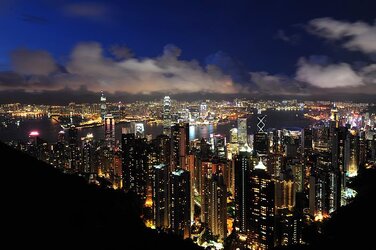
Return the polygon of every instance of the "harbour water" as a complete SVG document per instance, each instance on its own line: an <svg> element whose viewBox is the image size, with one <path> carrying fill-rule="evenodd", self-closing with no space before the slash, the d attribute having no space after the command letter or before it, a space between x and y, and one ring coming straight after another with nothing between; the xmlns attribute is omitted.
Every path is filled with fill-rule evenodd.
<svg viewBox="0 0 376 250"><path fill-rule="evenodd" d="M35 130L39 132L41 138L49 142L55 142L57 139L58 132L62 130L61 126L57 122L46 117L42 117L38 119L32 119L21 121L19 126L10 126L6 128L0 128L0 141L24 141L28 139L29 132ZM303 128L315 122L309 119L304 118L304 113L301 111L281 111L269 110L263 113L266 115L266 128L276 128L280 129L284 128L293 127ZM233 121L228 123L215 125L211 124L207 125L190 126L189 131L190 140L198 138L208 138L212 133L221 134L228 136L230 129L237 126L236 121ZM99 139L104 138L104 131L103 127L79 128L79 136L82 137L89 133L93 133L95 139ZM145 134L151 134L153 138L162 133L162 125L145 124ZM250 115L248 122L248 133L250 134L255 133L256 129L257 119L256 115ZM115 131L117 140L120 140L121 136L121 129L124 124L120 123L116 125Z"/></svg>

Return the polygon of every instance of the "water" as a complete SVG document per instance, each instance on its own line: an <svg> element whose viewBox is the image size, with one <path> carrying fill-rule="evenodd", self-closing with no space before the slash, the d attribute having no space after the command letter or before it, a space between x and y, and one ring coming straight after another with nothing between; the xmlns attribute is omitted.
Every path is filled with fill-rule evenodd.
<svg viewBox="0 0 376 250"><path fill-rule="evenodd" d="M0 128L0 140L3 141L17 140L24 141L28 139L28 135L30 131L35 130L39 131L41 138L49 142L56 142L58 132L62 130L59 124L45 117L39 119L22 121L18 127L14 126L6 128ZM274 128L297 127L303 128L313 123L314 121L304 118L302 111L277 111L269 110L263 113L263 114L267 115L266 120L266 128ZM189 136L190 140L198 138L208 138L211 133L223 134L228 137L229 131L232 128L237 126L236 121L234 121L229 123L216 125L194 126L190 126L189 131ZM95 139L99 139L104 138L104 131L103 127L96 127L92 128L87 128L79 129L78 135L82 137L89 133L93 133ZM145 134L152 134L153 138L162 133L162 125L155 125L145 124ZM255 133L256 129L257 119L256 115L250 115L248 123L248 133L250 134ZM115 132L117 141L121 136L121 128L124 124L116 124Z"/></svg>

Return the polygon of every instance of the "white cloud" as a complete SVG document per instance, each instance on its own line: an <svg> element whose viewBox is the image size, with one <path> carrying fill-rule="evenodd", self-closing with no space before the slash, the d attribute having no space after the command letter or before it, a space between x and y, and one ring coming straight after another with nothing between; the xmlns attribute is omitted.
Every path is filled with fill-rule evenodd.
<svg viewBox="0 0 376 250"><path fill-rule="evenodd" d="M109 91L123 91L131 93L148 93L157 92L180 93L204 92L211 93L239 93L242 89L240 86L233 83L230 77L225 75L215 66L202 67L195 61L186 61L177 59L182 51L174 46L166 46L163 53L160 57L140 59L132 58L116 61L103 55L102 47L97 43L81 43L75 47L71 55L71 60L67 66L68 72L78 77L70 83L78 86L84 83L89 83L89 88L96 91L102 89Z"/></svg>
<svg viewBox="0 0 376 250"><path fill-rule="evenodd" d="M330 40L341 40L343 43L343 47L355 51L360 51L364 53L376 53L376 22L373 26L361 21L359 21L352 23L348 22L335 20L331 18L325 17L327 18L320 18L314 19L309 22L309 30L313 33L319 36L326 38Z"/></svg>
<svg viewBox="0 0 376 250"><path fill-rule="evenodd" d="M355 87L364 85L363 79L351 68L349 64L343 63L336 64L332 64L324 66L318 64L312 63L303 58L301 58L298 63L298 68L296 74L296 79L300 81L309 83L316 87L325 88Z"/></svg>

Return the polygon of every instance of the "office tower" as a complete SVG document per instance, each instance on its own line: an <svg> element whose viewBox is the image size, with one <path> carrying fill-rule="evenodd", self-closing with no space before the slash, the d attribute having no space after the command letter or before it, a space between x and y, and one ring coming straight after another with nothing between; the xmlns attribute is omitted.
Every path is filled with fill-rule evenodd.
<svg viewBox="0 0 376 250"><path fill-rule="evenodd" d="M296 186L292 178L284 174L281 179L276 179L275 182L275 207L279 209L286 208L292 211L295 205Z"/></svg>
<svg viewBox="0 0 376 250"><path fill-rule="evenodd" d="M238 137L237 135L238 142L241 146L242 145L247 143L247 118L238 118L238 125L237 123L238 129L237 127L238 133Z"/></svg>
<svg viewBox="0 0 376 250"><path fill-rule="evenodd" d="M331 111L331 122L333 123L333 127L338 128L339 128L339 119L338 110L335 103L334 103L332 108Z"/></svg>
<svg viewBox="0 0 376 250"><path fill-rule="evenodd" d="M186 158L189 152L189 124L187 123L181 123L179 124L175 124L175 125L171 127L171 149L170 168L172 172L178 168L186 169Z"/></svg>
<svg viewBox="0 0 376 250"><path fill-rule="evenodd" d="M339 208L341 196L341 189L338 183L339 183L338 178L340 178L337 172L333 170L331 162L331 157L330 153L322 152L314 155L314 165L309 181L309 206L311 215L315 217L316 220L321 220L329 216L333 212Z"/></svg>
<svg viewBox="0 0 376 250"><path fill-rule="evenodd" d="M266 132L266 127L265 129L266 123L266 115L262 115L260 108L258 111L257 120L257 131L256 131L257 133L262 132Z"/></svg>
<svg viewBox="0 0 376 250"><path fill-rule="evenodd" d="M304 128L303 132L302 133L302 147L304 150L305 153L308 150L312 150L312 146L313 136L312 128L310 127L308 128Z"/></svg>
<svg viewBox="0 0 376 250"><path fill-rule="evenodd" d="M206 102L202 102L200 106L200 117L203 121L204 120L207 118L208 114L208 109L207 104Z"/></svg>
<svg viewBox="0 0 376 250"><path fill-rule="evenodd" d="M230 143L235 144L239 143L238 142L238 130L237 128L234 128L230 129Z"/></svg>
<svg viewBox="0 0 376 250"><path fill-rule="evenodd" d="M296 245L297 244L302 243L302 219L293 212L287 209L277 209L276 222L276 237L277 245L282 246Z"/></svg>
<svg viewBox="0 0 376 250"><path fill-rule="evenodd" d="M330 150L330 131L329 127L324 124L318 124L314 126L313 127L313 148L315 151L322 152L329 152Z"/></svg>
<svg viewBox="0 0 376 250"><path fill-rule="evenodd" d="M127 191L132 191L136 193L141 199L141 201L145 201L146 197L146 182L147 178L148 158L147 145L144 139L136 138L134 134L122 134L121 145L122 143L122 160L123 182L123 188Z"/></svg>
<svg viewBox="0 0 376 250"><path fill-rule="evenodd" d="M263 156L267 154L268 152L268 136L266 132L257 132L254 136L254 141L253 148L254 150L259 156Z"/></svg>
<svg viewBox="0 0 376 250"><path fill-rule="evenodd" d="M201 161L201 164L199 180L199 191L201 195L201 221L207 224L209 221L209 208L208 206L209 202L210 182L210 176L215 173L214 172L213 166L212 162L208 161Z"/></svg>
<svg viewBox="0 0 376 250"><path fill-rule="evenodd" d="M81 152L82 157L81 172L87 174L93 174L95 173L94 168L94 158L93 160L94 154L93 135L92 133L88 133L86 137L82 138L82 149L81 147L82 154Z"/></svg>
<svg viewBox="0 0 376 250"><path fill-rule="evenodd" d="M171 135L171 100L169 96L165 96L163 102L163 134L169 136Z"/></svg>
<svg viewBox="0 0 376 250"><path fill-rule="evenodd" d="M68 131L68 142L69 146L68 151L68 171L71 172L75 172L79 171L80 163L80 148L78 144L79 140L78 139L78 132L77 128L73 125L71 125Z"/></svg>
<svg viewBox="0 0 376 250"><path fill-rule="evenodd" d="M113 149L115 145L115 122L114 118L112 114L106 114L104 120L104 121L105 141L107 146L111 149Z"/></svg>
<svg viewBox="0 0 376 250"><path fill-rule="evenodd" d="M236 156L235 161L235 227L242 233L248 233L250 225L249 222L250 214L249 216L250 208L250 180L251 164L250 160L251 150L245 143L245 146L242 146L239 151L239 155Z"/></svg>
<svg viewBox="0 0 376 250"><path fill-rule="evenodd" d="M138 138L145 138L145 133L144 124L142 123L134 123L134 129L135 137Z"/></svg>
<svg viewBox="0 0 376 250"><path fill-rule="evenodd" d="M226 158L226 138L224 135L218 134L210 134L210 138L211 142L212 151L214 154L214 156L221 160L225 160Z"/></svg>
<svg viewBox="0 0 376 250"><path fill-rule="evenodd" d="M31 131L29 134L29 140L27 146L26 152L30 155L34 157L39 159L40 153L39 147L40 143L39 132L37 131Z"/></svg>
<svg viewBox="0 0 376 250"><path fill-rule="evenodd" d="M168 228L169 224L169 195L168 197L169 192L168 187L169 189L168 181L169 175L167 166L163 164L153 165L153 189L152 187L153 211L154 225L158 228Z"/></svg>
<svg viewBox="0 0 376 250"><path fill-rule="evenodd" d="M359 142L358 131L354 130L351 130L347 139L348 139L345 146L345 155L346 153L345 160L345 169L348 176L353 176L357 175L358 170L359 166Z"/></svg>
<svg viewBox="0 0 376 250"><path fill-rule="evenodd" d="M274 183L271 179L271 176L267 173L267 169L260 159L258 164L254 168L250 176L250 221L251 229L253 237L253 241L258 248L259 249L272 249L275 245L274 233L275 229L274 212L275 205L274 200Z"/></svg>
<svg viewBox="0 0 376 250"><path fill-rule="evenodd" d="M102 120L104 120L107 113L106 101L106 97L104 95L103 91L101 91L100 103L100 107L101 115Z"/></svg>
<svg viewBox="0 0 376 250"><path fill-rule="evenodd" d="M68 130L68 144L71 145L77 145L79 141L78 138L78 129L73 125L71 125Z"/></svg>
<svg viewBox="0 0 376 250"><path fill-rule="evenodd" d="M160 163L164 164L168 166L170 163L170 157L171 153L170 152L171 148L170 141L170 137L167 135L163 135L158 135L152 142L152 143L154 146L156 156L156 160L159 164Z"/></svg>
<svg viewBox="0 0 376 250"><path fill-rule="evenodd" d="M191 210L190 212L191 207L190 202L191 202L190 181L190 175L188 171L181 169L177 169L171 173L170 178L170 227L173 232L182 238L186 238L190 237L190 232L191 220L190 222Z"/></svg>
<svg viewBox="0 0 376 250"><path fill-rule="evenodd" d="M223 174L214 174L209 177L209 186L207 194L208 196L208 225L213 234L214 235L218 235L220 239L224 240L227 235L227 188L224 182Z"/></svg>

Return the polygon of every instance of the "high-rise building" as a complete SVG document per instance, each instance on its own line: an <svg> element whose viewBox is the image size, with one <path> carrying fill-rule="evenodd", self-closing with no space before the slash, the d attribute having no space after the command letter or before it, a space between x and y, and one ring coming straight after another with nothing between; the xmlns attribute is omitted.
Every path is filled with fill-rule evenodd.
<svg viewBox="0 0 376 250"><path fill-rule="evenodd" d="M169 136L171 135L171 100L169 96L165 96L163 102L163 134Z"/></svg>
<svg viewBox="0 0 376 250"><path fill-rule="evenodd" d="M214 174L209 177L208 193L207 191L208 199L208 225L213 234L214 235L218 235L220 239L226 238L227 234L227 188L224 182L223 174Z"/></svg>
<svg viewBox="0 0 376 250"><path fill-rule="evenodd" d="M268 134L265 132L257 132L254 136L254 141L253 148L256 153L261 156L266 155L268 152Z"/></svg>
<svg viewBox="0 0 376 250"><path fill-rule="evenodd" d="M210 140L212 151L217 158L223 160L227 159L226 158L226 138L224 135L218 134L210 134Z"/></svg>
<svg viewBox="0 0 376 250"><path fill-rule="evenodd" d="M238 142L238 130L237 128L234 128L230 129L230 143L235 144L239 143Z"/></svg>
<svg viewBox="0 0 376 250"><path fill-rule="evenodd" d="M146 197L146 183L147 179L148 159L148 150L147 145L145 139L135 138L135 134L122 134L122 138L121 142L122 146L122 160L123 182L123 188L127 191L132 191L136 193L141 199L141 201L145 201Z"/></svg>
<svg viewBox="0 0 376 250"><path fill-rule="evenodd" d="M171 127L171 150L170 165L170 169L173 171L179 168L186 169L187 160L187 156L189 153L189 124L187 123L181 123L179 124L175 124L175 125Z"/></svg>
<svg viewBox="0 0 376 250"><path fill-rule="evenodd" d="M106 114L104 118L104 123L105 139L106 145L112 150L115 145L115 120L112 114Z"/></svg>
<svg viewBox="0 0 376 250"><path fill-rule="evenodd" d="M237 127L238 134L237 138L240 145L246 144L247 142L247 134L248 136L247 129L247 118L238 118L238 125L237 123L238 129Z"/></svg>
<svg viewBox="0 0 376 250"><path fill-rule="evenodd" d="M160 228L168 228L169 224L169 216L168 218L169 212L169 189L168 191L169 185L168 181L169 175L168 168L165 164L153 165L153 186L152 190L153 194L152 196L153 202L153 213L154 223L155 227Z"/></svg>
<svg viewBox="0 0 376 250"><path fill-rule="evenodd" d="M101 91L100 104L100 106L101 116L102 119L103 121L107 113L106 98L104 95L103 91Z"/></svg>
<svg viewBox="0 0 376 250"><path fill-rule="evenodd" d="M86 137L82 138L82 149L81 147L82 153L81 152L82 157L81 172L87 174L93 174L95 173L94 166L94 150L93 139L93 135L92 133L88 133Z"/></svg>
<svg viewBox="0 0 376 250"><path fill-rule="evenodd" d="M265 129L266 123L266 115L262 115L260 108L258 111L257 120L257 131L256 131L257 133L262 132L266 132L266 127Z"/></svg>
<svg viewBox="0 0 376 250"><path fill-rule="evenodd" d="M253 243L258 247L255 249L272 249L275 245L275 238L274 234L275 228L274 211L275 207L274 198L274 191L275 187L270 175L267 173L267 169L260 159L258 164L254 168L250 176L250 221L251 229L253 237Z"/></svg>
<svg viewBox="0 0 376 250"><path fill-rule="evenodd" d="M251 161L250 163L251 150L247 144L241 147L238 154L235 159L235 227L242 233L247 233L250 228L249 217L250 219L250 183Z"/></svg>
<svg viewBox="0 0 376 250"><path fill-rule="evenodd" d="M178 169L172 172L170 176L170 227L174 233L183 238L187 238L190 237L190 229L191 223L190 219L191 215L191 208L190 201L191 203L190 180L190 175L188 171L182 169Z"/></svg>

